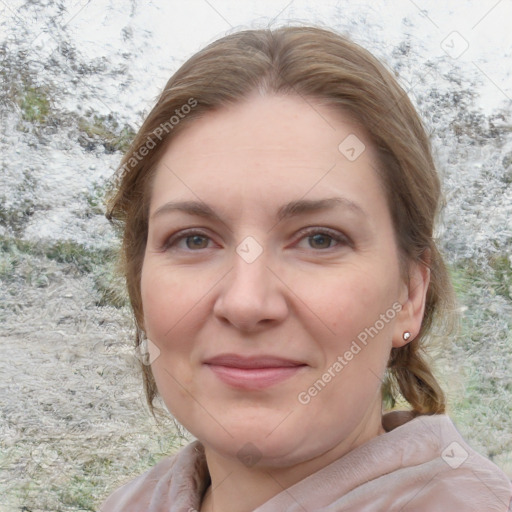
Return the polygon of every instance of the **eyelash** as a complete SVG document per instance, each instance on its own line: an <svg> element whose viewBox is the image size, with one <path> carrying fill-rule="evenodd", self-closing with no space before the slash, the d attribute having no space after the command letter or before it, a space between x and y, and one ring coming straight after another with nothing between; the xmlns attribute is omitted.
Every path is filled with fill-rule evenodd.
<svg viewBox="0 0 512 512"><path fill-rule="evenodd" d="M301 232L300 240L317 235L323 235L328 237L333 241L338 243L338 246L348 246L352 247L353 245L350 239L346 236L336 231L326 228L307 228ZM212 240L206 233L196 229L191 229L189 230L185 230L170 237L164 244L162 248L165 251L173 249L178 242L197 235ZM334 248L335 246L316 250L324 252ZM183 249L189 252L197 252L203 249Z"/></svg>

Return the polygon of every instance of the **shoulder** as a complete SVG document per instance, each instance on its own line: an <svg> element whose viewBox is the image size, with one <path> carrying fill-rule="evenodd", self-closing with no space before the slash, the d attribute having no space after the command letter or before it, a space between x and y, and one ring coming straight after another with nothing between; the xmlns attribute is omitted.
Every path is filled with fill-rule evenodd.
<svg viewBox="0 0 512 512"><path fill-rule="evenodd" d="M416 510L430 510L434 503L438 503L444 506L460 507L464 510L508 512L512 497L512 484L508 476L495 464L468 445L450 418L445 415L433 415L431 416L419 416L396 428L395 434L402 433L402 439L407 439L409 445L415 446L415 450L424 450L424 458L420 464L408 467L409 474L412 478L415 473L426 485L414 500ZM421 473L425 473L426 478L420 478ZM418 441L423 445L423 449L418 446ZM407 453L406 447L403 453Z"/></svg>
<svg viewBox="0 0 512 512"><path fill-rule="evenodd" d="M196 500L200 498L207 483L207 472L203 446L196 441L183 448L173 456L165 457L149 470L130 481L112 493L100 507L98 512L139 512L143 510L147 512L157 512L170 509L171 504L177 506L177 500L181 500L184 506L193 507ZM186 493L174 493L176 489L187 489Z"/></svg>

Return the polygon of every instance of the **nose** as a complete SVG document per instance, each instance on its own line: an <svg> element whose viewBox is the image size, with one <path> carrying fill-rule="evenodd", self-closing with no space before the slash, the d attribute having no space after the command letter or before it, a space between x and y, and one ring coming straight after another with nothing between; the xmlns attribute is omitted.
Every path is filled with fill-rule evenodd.
<svg viewBox="0 0 512 512"><path fill-rule="evenodd" d="M235 252L233 268L219 284L220 288L213 309L213 313L221 322L229 324L238 329L247 332L257 332L273 325L277 325L285 319L288 313L288 307L285 290L282 283L268 265L268 261L264 254L252 262L247 262Z"/></svg>

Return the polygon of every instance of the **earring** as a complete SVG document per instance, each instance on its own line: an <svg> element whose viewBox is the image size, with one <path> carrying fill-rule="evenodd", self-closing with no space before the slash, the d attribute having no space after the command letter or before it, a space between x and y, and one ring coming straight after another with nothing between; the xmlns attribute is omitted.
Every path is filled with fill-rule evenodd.
<svg viewBox="0 0 512 512"><path fill-rule="evenodd" d="M410 340L408 339L411 337L411 333L407 331L406 330L403 334L403 337L404 341Z"/></svg>

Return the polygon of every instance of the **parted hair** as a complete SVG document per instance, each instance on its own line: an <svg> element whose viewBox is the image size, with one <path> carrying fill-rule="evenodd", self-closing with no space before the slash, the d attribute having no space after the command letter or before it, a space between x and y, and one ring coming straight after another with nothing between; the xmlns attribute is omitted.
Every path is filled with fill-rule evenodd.
<svg viewBox="0 0 512 512"><path fill-rule="evenodd" d="M430 367L426 351L435 326L450 326L450 313L453 309L453 290L447 269L432 234L442 199L440 182L433 160L429 137L415 108L391 71L368 51L336 32L314 26L287 26L274 29L246 30L232 33L210 44L187 60L169 80L121 162L107 206L107 215L122 231L121 263L136 324L135 342L138 347L144 339L143 308L141 297L141 271L147 239L151 182L156 165L172 138L205 113L242 101L255 91L270 95L295 95L318 100L350 116L363 126L378 154L378 172L391 214L404 277L407 278L407 262L415 261L430 267L430 280L421 330L414 340L399 348L391 348L382 394L387 404L394 405L401 395L410 405L414 415L445 413L445 396ZM157 390L150 366L142 364L142 368L147 401L152 412Z"/></svg>

